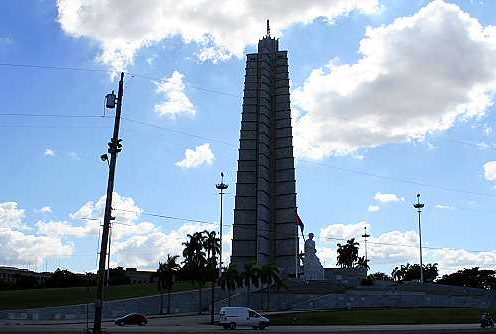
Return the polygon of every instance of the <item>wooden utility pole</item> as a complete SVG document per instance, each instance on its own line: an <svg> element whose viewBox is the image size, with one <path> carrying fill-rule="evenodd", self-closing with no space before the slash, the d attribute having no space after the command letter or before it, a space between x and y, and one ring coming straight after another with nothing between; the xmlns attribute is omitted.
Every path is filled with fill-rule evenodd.
<svg viewBox="0 0 496 334"><path fill-rule="evenodd" d="M114 187L115 169L116 169L117 155L122 150L121 140L119 137L119 131L122 105L124 72L122 72L120 77L115 118L114 125L113 136L108 144L109 147L108 152L110 156L109 170L104 218L103 230L102 234L100 252L99 257L98 282L94 316L93 333L101 333L103 298L103 292L105 279L107 247L109 240L110 221L114 219L112 216L112 196Z"/></svg>

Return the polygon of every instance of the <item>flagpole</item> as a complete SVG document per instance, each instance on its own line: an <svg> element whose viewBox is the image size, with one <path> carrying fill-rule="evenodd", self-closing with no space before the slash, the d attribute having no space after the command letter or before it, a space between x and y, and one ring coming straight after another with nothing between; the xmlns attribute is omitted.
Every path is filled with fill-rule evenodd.
<svg viewBox="0 0 496 334"><path fill-rule="evenodd" d="M295 243L295 250L296 248L295 255L295 278L298 279L298 225L295 225L296 229L296 233L295 234L296 238Z"/></svg>

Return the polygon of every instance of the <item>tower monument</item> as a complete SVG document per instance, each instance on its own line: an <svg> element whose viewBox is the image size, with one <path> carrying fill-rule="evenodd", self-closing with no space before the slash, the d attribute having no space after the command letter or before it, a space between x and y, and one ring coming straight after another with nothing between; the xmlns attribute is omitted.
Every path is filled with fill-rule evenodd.
<svg viewBox="0 0 496 334"><path fill-rule="evenodd" d="M235 203L231 262L241 270L244 264L254 262L260 265L275 263L283 276L295 275L298 265L298 229L295 222L296 208L295 170L294 165L287 51L279 51L278 40L270 36L269 22L267 20L267 35L258 42L258 52L247 55L245 80L241 127Z"/></svg>

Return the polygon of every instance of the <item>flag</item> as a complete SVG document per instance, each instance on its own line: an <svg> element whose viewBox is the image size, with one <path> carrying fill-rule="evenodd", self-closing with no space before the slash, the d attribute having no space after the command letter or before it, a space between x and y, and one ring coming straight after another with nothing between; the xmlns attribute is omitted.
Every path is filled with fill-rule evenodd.
<svg viewBox="0 0 496 334"><path fill-rule="evenodd" d="M297 212L296 211L296 215L295 220L297 226L298 224L301 230L302 235L303 234L304 228L304 224L300 218Z"/></svg>

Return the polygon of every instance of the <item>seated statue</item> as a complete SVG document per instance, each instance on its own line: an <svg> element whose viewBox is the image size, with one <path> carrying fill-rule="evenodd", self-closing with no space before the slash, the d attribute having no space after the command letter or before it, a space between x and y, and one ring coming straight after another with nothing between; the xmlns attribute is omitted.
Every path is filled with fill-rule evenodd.
<svg viewBox="0 0 496 334"><path fill-rule="evenodd" d="M321 264L319 259L316 255L315 241L313 240L314 236L314 233L309 233L309 239L305 241L304 248L305 253L303 262L304 266L304 276L305 280L324 280L324 270Z"/></svg>

